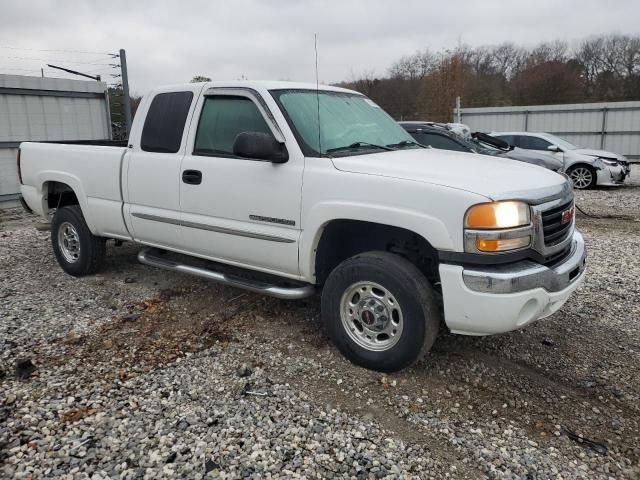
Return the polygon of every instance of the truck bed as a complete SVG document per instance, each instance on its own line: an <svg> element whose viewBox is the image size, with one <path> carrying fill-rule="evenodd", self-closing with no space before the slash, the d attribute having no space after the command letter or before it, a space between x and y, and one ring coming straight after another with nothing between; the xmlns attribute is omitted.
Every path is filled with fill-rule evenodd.
<svg viewBox="0 0 640 480"><path fill-rule="evenodd" d="M127 142L97 140L57 142L25 142L20 145L20 163L22 178L22 194L29 207L37 213L42 215L46 210L47 195L52 181L68 186L75 192L89 227L94 234L103 236L119 238L129 238L122 214L122 164Z"/></svg>

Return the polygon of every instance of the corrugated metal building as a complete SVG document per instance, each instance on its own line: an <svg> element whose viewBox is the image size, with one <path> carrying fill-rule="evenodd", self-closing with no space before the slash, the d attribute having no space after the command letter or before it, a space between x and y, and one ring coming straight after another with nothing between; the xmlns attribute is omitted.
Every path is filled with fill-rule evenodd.
<svg viewBox="0 0 640 480"><path fill-rule="evenodd" d="M16 157L18 144L23 141L66 140L96 140L109 139L111 135L107 90L106 84L102 82L9 75L0 75L0 207L15 204L19 190L16 169Z"/></svg>
<svg viewBox="0 0 640 480"><path fill-rule="evenodd" d="M473 131L524 131L553 133L581 147L601 149L623 154L637 162L640 158L640 101L620 102L530 106L461 108L461 122L470 126Z"/></svg>

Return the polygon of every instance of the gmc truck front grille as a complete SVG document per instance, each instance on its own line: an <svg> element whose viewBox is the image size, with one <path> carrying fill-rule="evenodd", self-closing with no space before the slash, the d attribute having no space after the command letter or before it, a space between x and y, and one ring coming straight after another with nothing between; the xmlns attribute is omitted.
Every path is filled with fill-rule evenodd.
<svg viewBox="0 0 640 480"><path fill-rule="evenodd" d="M544 241L545 246L551 246L556 245L566 239L570 233L573 222L573 200L548 210L541 213ZM568 218L563 214L571 209L571 216Z"/></svg>

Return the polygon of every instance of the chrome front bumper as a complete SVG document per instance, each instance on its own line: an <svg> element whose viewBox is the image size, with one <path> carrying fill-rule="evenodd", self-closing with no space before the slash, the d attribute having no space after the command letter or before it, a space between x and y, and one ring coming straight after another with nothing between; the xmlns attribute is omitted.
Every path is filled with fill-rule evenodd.
<svg viewBox="0 0 640 480"><path fill-rule="evenodd" d="M578 231L574 231L571 246L570 254L560 263L552 267L548 267L529 260L520 261L512 264L476 267L464 267L462 274L464 284L471 290L478 292L500 294L521 292L538 288L542 288L550 293L562 291L578 279L586 268L586 250L583 237Z"/></svg>

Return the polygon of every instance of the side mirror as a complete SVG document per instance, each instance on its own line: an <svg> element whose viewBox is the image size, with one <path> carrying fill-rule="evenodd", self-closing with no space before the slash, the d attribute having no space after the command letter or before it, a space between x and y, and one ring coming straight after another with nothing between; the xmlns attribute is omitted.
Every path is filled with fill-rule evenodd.
<svg viewBox="0 0 640 480"><path fill-rule="evenodd" d="M561 152L562 150L557 146L552 144L547 147L547 151L548 150L552 152Z"/></svg>
<svg viewBox="0 0 640 480"><path fill-rule="evenodd" d="M288 153L284 144L277 141L272 135L260 132L255 132L251 131L238 134L234 142L233 149L233 153L238 156L243 157L268 161L275 163L286 163L288 160Z"/></svg>

